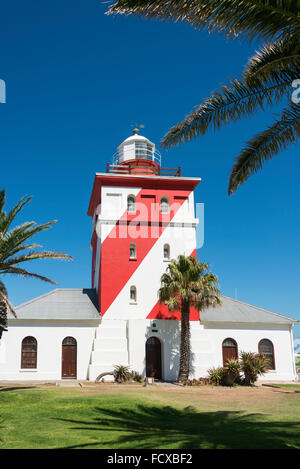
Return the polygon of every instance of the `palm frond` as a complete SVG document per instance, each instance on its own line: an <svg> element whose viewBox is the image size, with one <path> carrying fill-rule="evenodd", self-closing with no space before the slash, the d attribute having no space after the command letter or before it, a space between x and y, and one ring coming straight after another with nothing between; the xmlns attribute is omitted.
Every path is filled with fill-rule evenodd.
<svg viewBox="0 0 300 469"><path fill-rule="evenodd" d="M260 170L265 162L273 157L281 151L287 148L290 144L295 143L300 136L300 105L292 104L285 109L281 117L270 127L266 130L260 133L250 140L245 148L238 157L231 173L228 191L229 195L233 194L241 184L245 182L250 176Z"/></svg>
<svg viewBox="0 0 300 469"><path fill-rule="evenodd" d="M23 196L20 200L12 210L6 215L4 220L0 223L0 230L4 236L12 222L16 216L22 209L23 207L31 201L32 197Z"/></svg>
<svg viewBox="0 0 300 469"><path fill-rule="evenodd" d="M6 199L6 193L5 189L1 189L3 190L0 190L0 213L2 212L5 205Z"/></svg>
<svg viewBox="0 0 300 469"><path fill-rule="evenodd" d="M56 224L56 220L38 226L35 222L27 222L20 226L16 227L9 231L1 241L0 248L0 258L1 260L1 255L6 256L12 250L18 248L22 244L28 239L40 232L46 230L50 229L55 222Z"/></svg>
<svg viewBox="0 0 300 469"><path fill-rule="evenodd" d="M138 15L147 18L155 18L161 20L167 20L176 22L183 21L188 23L197 29L204 29L210 32L216 31L233 38L239 36L246 37L251 40L255 38L272 40L279 33L283 35L294 33L299 33L299 22L300 6L299 1L295 0L201 0L171 0L167 1L159 0L119 0L112 4L107 13L112 14Z"/></svg>
<svg viewBox="0 0 300 469"><path fill-rule="evenodd" d="M178 296L172 296L169 300L165 302L168 307L169 311L173 311L180 310L181 306L181 304L180 300Z"/></svg>
<svg viewBox="0 0 300 469"><path fill-rule="evenodd" d="M167 272L161 277L161 287L159 290L159 302L167 304L169 310L180 309L181 311L183 302L195 307L199 310L205 306L205 307L211 303L212 306L219 304L218 300L220 293L218 289L218 278L213 273L209 272L209 264L200 262L193 256L187 256L181 255L175 260L173 258L167 268Z"/></svg>
<svg viewBox="0 0 300 469"><path fill-rule="evenodd" d="M27 270L20 268L12 266L11 266L2 271L0 268L0 274L12 274L20 276L26 278L34 278L39 279L52 284L57 285L57 283L49 278L35 273L29 272Z"/></svg>
<svg viewBox="0 0 300 469"><path fill-rule="evenodd" d="M290 38L287 40L279 40L263 46L249 61L243 74L243 79L246 83L250 83L258 85L262 85L271 80L279 84L284 76L289 80L293 78L299 77L300 69L300 38L295 36Z"/></svg>
<svg viewBox="0 0 300 469"><path fill-rule="evenodd" d="M210 127L215 130L232 121L236 121L244 117L248 117L260 109L264 109L266 104L270 106L280 101L286 91L291 85L294 78L290 76L281 77L280 83L274 81L267 86L264 87L246 83L242 80L234 79L230 82L230 86L222 85L221 92L217 92L206 100L186 117L184 120L172 128L164 137L161 144L165 148L169 148L184 142L190 141L200 135L204 135Z"/></svg>
<svg viewBox="0 0 300 469"><path fill-rule="evenodd" d="M56 220L39 225L32 221L23 223L22 225L10 228L17 215L23 208L27 204L31 201L31 197L24 196L19 201L7 214L4 210L6 196L5 189L0 192L0 275L9 274L17 275L26 278L35 278L49 283L56 284L56 282L47 277L26 270L17 266L21 263L39 259L65 259L72 260L72 257L64 253L48 251L36 251L35 248L43 247L36 243L28 243L27 240L41 232L50 229ZM14 309L10 302L3 282L0 279L0 301L4 307L2 307L4 317L6 317L6 308L12 312L12 314L16 316Z"/></svg>
<svg viewBox="0 0 300 469"><path fill-rule="evenodd" d="M22 246L22 244L17 247L12 249L5 253L4 254L4 249L1 250L0 258L0 262L2 262L11 257L22 251L32 250L33 249L38 248L42 248L42 246L38 244L27 244L29 245L23 244Z"/></svg>
<svg viewBox="0 0 300 469"><path fill-rule="evenodd" d="M41 251L35 252L31 251L26 254L22 255L23 256L9 258L9 260L5 261L4 263L2 258L0 261L0 271L10 267L12 265L18 264L24 262L41 259L45 259L49 258L50 259L73 260L73 258L67 254L55 252L47 251Z"/></svg>

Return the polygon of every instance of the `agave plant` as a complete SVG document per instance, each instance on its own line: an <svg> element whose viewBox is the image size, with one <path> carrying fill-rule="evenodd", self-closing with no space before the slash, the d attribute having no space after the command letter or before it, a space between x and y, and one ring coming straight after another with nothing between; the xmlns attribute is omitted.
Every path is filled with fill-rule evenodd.
<svg viewBox="0 0 300 469"><path fill-rule="evenodd" d="M114 368L114 378L116 382L120 383L124 383L130 381L131 377L131 373L129 370L129 366L117 365L115 365Z"/></svg>
<svg viewBox="0 0 300 469"><path fill-rule="evenodd" d="M155 18L176 21L184 21L196 28L220 32L231 38L245 37L251 40L255 39L267 41L251 59L240 78L233 79L219 91L206 99L183 120L172 128L162 140L162 144L166 149L203 135L210 129L217 129L231 121L235 121L248 116L259 110L264 110L266 105L273 105L283 101L288 101L279 118L270 126L249 140L238 156L231 172L228 190L230 195L252 175L261 169L265 162L272 158L289 145L296 142L300 135L300 106L291 101L293 80L300 79L300 1L284 0L172 0L168 1L158 0L117 0L108 10L109 14L134 14L150 18Z"/></svg>
<svg viewBox="0 0 300 469"><path fill-rule="evenodd" d="M19 226L11 227L16 217L23 208L31 201L32 197L22 197L18 203L7 214L4 209L6 198L6 191L1 189L0 194L0 277L4 275L10 274L25 278L36 278L49 283L56 284L56 282L47 277L29 271L20 266L21 264L39 259L73 259L69 255L62 253L40 250L36 250L42 246L31 242L27 243L32 237L40 232L50 229L56 220L39 225L32 221L26 222ZM7 324L7 312L9 311L16 317L15 311L8 297L8 293L2 280L0 279L0 331L6 330Z"/></svg>
<svg viewBox="0 0 300 469"><path fill-rule="evenodd" d="M249 386L254 384L257 380L260 375L264 374L267 370L269 361L267 357L262 354L258 354L251 352L240 352L240 363L241 371L243 372L245 385Z"/></svg>
<svg viewBox="0 0 300 469"><path fill-rule="evenodd" d="M225 364L223 368L224 372L223 377L224 384L231 387L239 376L240 370L240 364L238 360L236 359L228 359Z"/></svg>

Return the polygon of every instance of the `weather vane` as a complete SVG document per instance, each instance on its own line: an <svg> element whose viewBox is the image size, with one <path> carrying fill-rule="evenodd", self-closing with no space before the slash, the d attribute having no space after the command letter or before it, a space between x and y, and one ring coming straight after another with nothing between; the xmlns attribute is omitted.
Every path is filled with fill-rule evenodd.
<svg viewBox="0 0 300 469"><path fill-rule="evenodd" d="M146 128L145 127L145 125L143 124L138 124L134 123L136 124L130 124L131 127L133 127L133 132L134 134L138 134L139 132L139 128L142 129Z"/></svg>

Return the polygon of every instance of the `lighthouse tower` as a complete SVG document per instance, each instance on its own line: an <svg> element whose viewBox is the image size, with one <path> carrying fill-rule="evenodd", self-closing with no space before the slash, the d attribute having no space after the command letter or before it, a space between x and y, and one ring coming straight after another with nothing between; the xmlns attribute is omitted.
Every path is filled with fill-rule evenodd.
<svg viewBox="0 0 300 469"><path fill-rule="evenodd" d="M180 331L180 312L170 312L165 304L160 304L158 300L158 291L160 287L160 279L171 259L176 259L180 254L196 255L196 228L198 221L195 217L194 200L194 190L201 178L181 176L181 168L162 168L161 163L161 156L153 143L134 129L133 135L122 142L113 157L112 164L108 163L105 173L96 173L88 212L92 218L93 230L91 242L92 256L92 287L96 289L99 301L101 322L96 332L89 370L89 379L95 379L99 374L112 370L114 365L129 365L131 369L148 376L166 380L176 379L178 372ZM199 315L193 311L191 318L198 325Z"/></svg>

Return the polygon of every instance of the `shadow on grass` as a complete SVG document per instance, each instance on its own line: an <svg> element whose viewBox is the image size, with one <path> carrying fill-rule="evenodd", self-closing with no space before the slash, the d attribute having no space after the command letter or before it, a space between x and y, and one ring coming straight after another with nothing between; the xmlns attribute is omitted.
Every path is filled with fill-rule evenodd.
<svg viewBox="0 0 300 469"><path fill-rule="evenodd" d="M33 386L21 386L1 387L0 385L0 392L16 391L20 390L29 389L34 389L37 387Z"/></svg>
<svg viewBox="0 0 300 469"><path fill-rule="evenodd" d="M121 408L117 410L97 407L95 409L96 416L90 420L57 419L72 425L69 430L77 431L77 435L74 434L74 439L78 437L78 430L82 442L83 431L88 431L87 437L93 437L91 443L79 444L66 447L64 449L91 447L101 448L136 449L161 449L166 448L175 449L222 448L248 448L277 449L300 448L300 423L293 421L265 421L266 416L262 414L244 414L237 411L199 412L190 406L182 410L168 406L162 407L139 404L133 409L127 408Z"/></svg>
<svg viewBox="0 0 300 469"><path fill-rule="evenodd" d="M4 421L3 416L2 418L0 414L0 444L3 440L2 435L2 431L3 433L5 428L4 424Z"/></svg>

